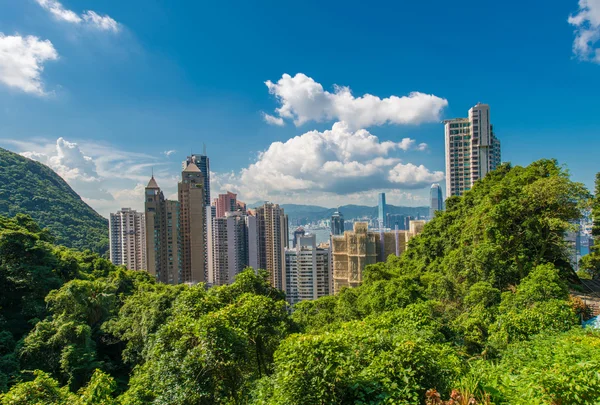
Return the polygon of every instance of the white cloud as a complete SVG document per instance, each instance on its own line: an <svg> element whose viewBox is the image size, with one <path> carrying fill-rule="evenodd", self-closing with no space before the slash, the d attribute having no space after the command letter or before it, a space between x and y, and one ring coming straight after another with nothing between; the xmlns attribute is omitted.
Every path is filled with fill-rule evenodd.
<svg viewBox="0 0 600 405"><path fill-rule="evenodd" d="M77 143L60 138L54 142L40 139L24 140L3 140L2 142L13 146L9 149L18 150L22 155L46 164L64 179L82 198L86 202L104 216L123 207L129 207L140 210L144 208L143 189L147 183L153 170L156 179L167 196L176 191L178 177L167 170L164 161L146 154L123 151L108 145L85 141Z"/></svg>
<svg viewBox="0 0 600 405"><path fill-rule="evenodd" d="M417 166L411 163L405 164L400 163L390 170L388 178L392 183L401 184L406 188L421 187L425 185L429 185L433 183L442 181L444 178L444 174L440 171L432 172L424 166L422 165Z"/></svg>
<svg viewBox="0 0 600 405"><path fill-rule="evenodd" d="M570 24L576 27L575 34L575 38L573 44L573 53L581 60L600 63L600 47L595 46L600 39L600 0L579 0L578 4L579 6L577 13L569 16L568 21Z"/></svg>
<svg viewBox="0 0 600 405"><path fill-rule="evenodd" d="M43 8L50 12L56 19L67 22L80 25L85 25L99 30L117 32L120 30L120 25L113 19L107 15L102 16L93 11L88 10L80 15L71 10L65 9L63 5L57 0L36 0L37 3Z"/></svg>
<svg viewBox="0 0 600 405"><path fill-rule="evenodd" d="M120 28L118 23L113 19L107 15L102 16L93 11L87 10L82 16L84 21L89 24L101 30L116 32L118 32Z"/></svg>
<svg viewBox="0 0 600 405"><path fill-rule="evenodd" d="M366 128L374 125L393 124L418 124L439 121L442 109L448 105L447 100L428 94L413 92L406 96L392 96L383 99L369 94L358 97L353 96L349 87L335 85L333 93L324 90L322 85L301 72L293 77L285 73L276 83L269 80L265 82L271 94L275 95L281 106L275 110L281 119L292 119L297 127L309 121L321 122L335 120L347 122L351 128ZM278 117L272 117L274 121Z"/></svg>
<svg viewBox="0 0 600 405"><path fill-rule="evenodd" d="M265 122L271 125L282 126L286 125L282 117L276 117L266 113L262 112L262 115Z"/></svg>
<svg viewBox="0 0 600 405"><path fill-rule="evenodd" d="M49 40L42 40L38 37L32 36L23 37L18 35L10 36L6 36L0 32L0 82L10 87L16 88L28 93L40 96L46 95L41 76L44 69L44 63L58 59L58 54L53 45Z"/></svg>
<svg viewBox="0 0 600 405"><path fill-rule="evenodd" d="M169 157L175 153L176 153L176 150L165 150L167 151L163 151L163 154L168 157Z"/></svg>
<svg viewBox="0 0 600 405"><path fill-rule="evenodd" d="M321 132L311 131L283 142L274 142L264 151L259 154L257 161L237 173L215 174L212 178L214 192L228 190L239 193L240 198L250 202L266 198L275 201L290 199L299 201L325 194L331 198L341 195L350 195L378 189L416 189L430 186L431 183L441 181L444 177L443 172L431 172L422 165L402 164L400 157L390 155L395 152L415 148L415 141L406 137L402 142L380 141L378 137L363 129L352 132L347 123L339 122L333 125L332 129Z"/></svg>

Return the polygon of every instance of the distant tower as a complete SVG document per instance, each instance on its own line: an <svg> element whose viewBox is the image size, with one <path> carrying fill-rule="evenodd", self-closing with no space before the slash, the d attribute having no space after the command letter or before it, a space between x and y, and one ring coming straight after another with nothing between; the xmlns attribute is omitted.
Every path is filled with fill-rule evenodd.
<svg viewBox="0 0 600 405"><path fill-rule="evenodd" d="M123 208L115 213L111 213L109 224L110 230L109 234L110 244L110 259L113 264L118 265L123 265L130 270L146 270L146 245L145 218L144 213L135 211L130 208Z"/></svg>
<svg viewBox="0 0 600 405"><path fill-rule="evenodd" d="M331 218L331 234L336 235L342 235L344 232L344 218L338 207L338 210L334 212Z"/></svg>
<svg viewBox="0 0 600 405"><path fill-rule="evenodd" d="M179 227L181 238L182 276L182 281L188 283L194 284L206 281L206 266L207 262L206 251L206 210L204 190L204 178L199 168L192 162L182 171L182 180L178 184L178 194L181 212L180 216Z"/></svg>
<svg viewBox="0 0 600 405"><path fill-rule="evenodd" d="M386 213L387 212L386 205L386 200L385 193L380 193L378 197L378 221L380 229L385 227Z"/></svg>
<svg viewBox="0 0 600 405"><path fill-rule="evenodd" d="M304 228L303 227L299 227L294 231L292 245L295 248L299 237L306 235L306 232Z"/></svg>
<svg viewBox="0 0 600 405"><path fill-rule="evenodd" d="M432 184L430 192L430 210L429 215L431 219L434 217L436 211L443 211L443 198L441 188L439 184Z"/></svg>
<svg viewBox="0 0 600 405"><path fill-rule="evenodd" d="M164 196L153 176L145 189L145 214L146 242L146 261L147 271L156 278L158 282L173 284L181 283L180 235L179 230L180 210L178 201L165 200Z"/></svg>
<svg viewBox="0 0 600 405"><path fill-rule="evenodd" d="M487 173L496 169L500 164L501 160L500 141L496 138L493 126L490 122L490 110L489 105L479 103L468 111L468 118L458 118L444 121L445 127L446 190L447 196L460 196L472 188L476 181L483 178Z"/></svg>

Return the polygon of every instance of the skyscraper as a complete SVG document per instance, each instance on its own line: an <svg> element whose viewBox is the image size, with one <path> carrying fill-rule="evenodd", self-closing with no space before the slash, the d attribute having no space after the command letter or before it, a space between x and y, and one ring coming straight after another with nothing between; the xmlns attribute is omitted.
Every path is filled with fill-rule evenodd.
<svg viewBox="0 0 600 405"><path fill-rule="evenodd" d="M384 228L385 226L386 214L386 202L385 193L380 193L378 197L378 223L380 228Z"/></svg>
<svg viewBox="0 0 600 405"><path fill-rule="evenodd" d="M316 242L316 235L299 236L294 249L287 249L285 253L286 268L286 298L291 305L304 300L313 300L331 294L331 288L330 255L329 249L318 248Z"/></svg>
<svg viewBox="0 0 600 405"><path fill-rule="evenodd" d="M181 283L181 274L180 235L179 228L180 216L179 201L165 200L164 196L153 176L152 176L145 190L146 258L147 271L156 278L158 282L173 284Z"/></svg>
<svg viewBox="0 0 600 405"><path fill-rule="evenodd" d="M283 209L278 204L267 203L256 209L256 220L258 239L258 268L267 270L269 274L269 280L272 286L281 290L285 291L285 250L289 245L288 218Z"/></svg>
<svg viewBox="0 0 600 405"><path fill-rule="evenodd" d="M459 196L471 189L476 181L484 177L489 172L495 170L501 163L500 142L495 135L493 126L490 122L490 107L486 104L479 103L469 110L468 118L459 118L444 121L445 127L446 190L447 196Z"/></svg>
<svg viewBox="0 0 600 405"><path fill-rule="evenodd" d="M211 206L210 167L210 162L206 153L206 149L204 146L202 154L190 154L182 164L182 170L185 170L191 163L195 164L202 174L204 185L204 203L205 207ZM203 253L205 262L204 264L205 270L207 273L208 267L208 227L209 221L204 221L204 251ZM208 274L205 273L205 279L208 278Z"/></svg>
<svg viewBox="0 0 600 405"><path fill-rule="evenodd" d="M342 213L338 210L334 212L331 218L331 234L336 235L340 235L344 233L344 218Z"/></svg>
<svg viewBox="0 0 600 405"><path fill-rule="evenodd" d="M206 210L204 188L204 179L200 170L194 163L190 163L182 172L182 180L178 184L178 194L180 205L180 222L179 229L181 237L182 277L182 282L194 284L206 281L206 236L205 232L206 226Z"/></svg>
<svg viewBox="0 0 600 405"><path fill-rule="evenodd" d="M439 184L432 184L430 192L430 211L429 215L431 219L434 217L436 211L443 211L443 198L441 188Z"/></svg>
<svg viewBox="0 0 600 405"><path fill-rule="evenodd" d="M214 200L216 209L216 217L219 218L224 217L226 212L233 212L238 210L237 195L228 191L226 194L219 194L217 199Z"/></svg>
<svg viewBox="0 0 600 405"><path fill-rule="evenodd" d="M194 163L202 174L204 181L204 194L205 206L211 206L210 183L210 162L205 149L202 154L193 154L187 157L185 161L182 164L182 170L185 170L190 163Z"/></svg>
<svg viewBox="0 0 600 405"><path fill-rule="evenodd" d="M209 226L209 277L208 281L210 285L221 285L230 284L236 279L234 277L250 265L250 240L256 239L256 228L249 229L249 225L245 213L237 212L227 212L224 217L212 219L212 226Z"/></svg>
<svg viewBox="0 0 600 405"><path fill-rule="evenodd" d="M123 265L130 270L146 270L146 226L144 213L135 211L130 208L124 208L110 215L109 226L110 252L110 259L113 264L118 265Z"/></svg>

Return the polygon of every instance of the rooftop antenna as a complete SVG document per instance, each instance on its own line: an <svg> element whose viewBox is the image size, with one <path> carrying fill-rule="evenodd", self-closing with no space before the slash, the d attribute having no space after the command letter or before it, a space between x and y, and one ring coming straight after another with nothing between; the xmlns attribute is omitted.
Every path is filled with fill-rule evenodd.
<svg viewBox="0 0 600 405"><path fill-rule="evenodd" d="M151 168L151 172L152 176L151 176L153 179L153 165Z"/></svg>
<svg viewBox="0 0 600 405"><path fill-rule="evenodd" d="M204 142L203 145L203 155L206 156L206 146Z"/></svg>

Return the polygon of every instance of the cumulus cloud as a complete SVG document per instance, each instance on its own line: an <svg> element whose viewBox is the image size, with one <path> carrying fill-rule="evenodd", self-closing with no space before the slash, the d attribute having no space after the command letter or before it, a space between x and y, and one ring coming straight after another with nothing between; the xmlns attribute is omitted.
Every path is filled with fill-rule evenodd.
<svg viewBox="0 0 600 405"><path fill-rule="evenodd" d="M598 41L600 41L600 0L578 0L579 10L574 14L569 16L568 22L575 27L575 38L573 44L573 52L575 56L582 60L600 63L600 47L597 46Z"/></svg>
<svg viewBox="0 0 600 405"><path fill-rule="evenodd" d="M176 150L165 150L167 151L163 151L163 154L168 157L169 157L175 153L176 153Z"/></svg>
<svg viewBox="0 0 600 405"><path fill-rule="evenodd" d="M269 114L263 112L262 115L265 122L271 125L282 126L286 125L282 117L276 117Z"/></svg>
<svg viewBox="0 0 600 405"><path fill-rule="evenodd" d="M119 24L112 18L107 15L102 16L95 12L90 10L86 11L80 15L71 10L65 9L63 5L57 0L36 0L37 3L43 8L51 13L58 20L80 25L85 25L99 30L117 32L120 30Z"/></svg>
<svg viewBox="0 0 600 405"><path fill-rule="evenodd" d="M24 151L22 155L31 159L40 161L48 166L72 186L82 197L105 200L113 200L112 195L102 188L102 182L96 170L96 165L92 158L84 154L76 143L69 142L61 137L56 142L55 149L52 153L47 153L32 151Z"/></svg>
<svg viewBox="0 0 600 405"><path fill-rule="evenodd" d="M42 40L35 36L29 36L23 37L19 35L9 36L0 33L0 82L10 87L15 88L28 93L40 96L46 95L41 76L46 62L58 59L58 54L53 45L49 40Z"/></svg>
<svg viewBox="0 0 600 405"><path fill-rule="evenodd" d="M109 145L86 141L77 143L68 141L61 137L54 142L40 139L28 140L3 140L3 143L11 145L10 149L17 150L24 156L44 163L58 174L91 206L104 216L123 207L130 207L141 211L144 203L143 190L149 179L153 168L156 179L167 195L176 191L178 176L166 169L166 163L158 158L146 154L124 151Z"/></svg>
<svg viewBox="0 0 600 405"><path fill-rule="evenodd" d="M332 129L321 132L311 131L283 142L273 142L268 149L260 153L256 161L238 173L229 173L213 176L217 189L236 191L247 200L270 198L276 200L283 196L303 196L321 194L330 195L352 194L378 189L414 189L428 186L433 182L441 181L444 177L443 172L432 172L423 166L402 163L399 157L391 154L416 148L414 140L406 138L400 142L381 141L367 130L352 130L346 122L338 122L333 125Z"/></svg>
<svg viewBox="0 0 600 405"><path fill-rule="evenodd" d="M368 94L358 97L354 96L349 87L335 85L333 92L326 91L321 84L302 73L298 73L293 77L288 74L283 74L281 78L275 83L269 80L265 82L269 90L277 99L281 106L275 110L279 117L272 117L272 121L278 118L282 119L291 119L297 127L309 121L321 122L335 120L344 121L354 129L386 124L418 124L439 121L442 109L448 105L447 100L433 95L417 92L413 92L406 96L392 96L382 99L376 96Z"/></svg>

